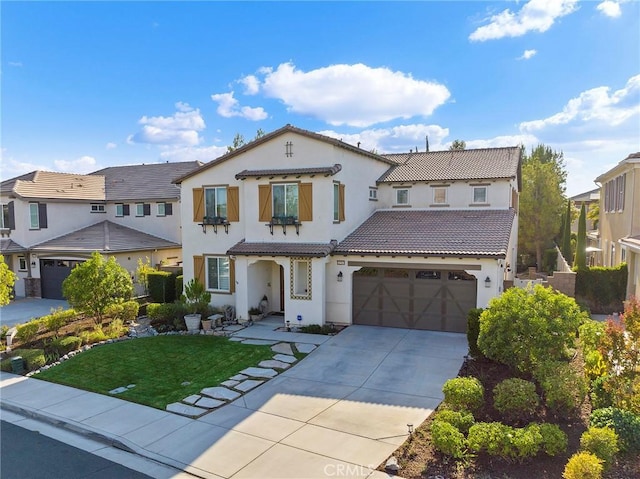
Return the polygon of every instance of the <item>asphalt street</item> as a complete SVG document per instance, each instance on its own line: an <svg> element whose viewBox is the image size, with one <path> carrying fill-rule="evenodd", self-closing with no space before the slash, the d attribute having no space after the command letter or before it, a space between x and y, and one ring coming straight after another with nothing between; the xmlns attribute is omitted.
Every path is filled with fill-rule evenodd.
<svg viewBox="0 0 640 479"><path fill-rule="evenodd" d="M127 468L90 453L55 440L34 431L28 430L1 420L0 463L0 478L6 479L149 479L149 476Z"/></svg>

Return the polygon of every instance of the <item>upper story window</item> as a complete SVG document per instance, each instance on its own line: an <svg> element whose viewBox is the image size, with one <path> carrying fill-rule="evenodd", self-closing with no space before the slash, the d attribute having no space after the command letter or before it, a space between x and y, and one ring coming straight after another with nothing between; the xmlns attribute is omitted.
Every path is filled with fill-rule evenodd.
<svg viewBox="0 0 640 479"><path fill-rule="evenodd" d="M446 187L434 187L433 190L433 204L440 205L447 204L447 192L448 188Z"/></svg>
<svg viewBox="0 0 640 479"><path fill-rule="evenodd" d="M151 209L150 204L146 203L136 203L136 215L137 217L150 216L151 212Z"/></svg>
<svg viewBox="0 0 640 479"><path fill-rule="evenodd" d="M604 208L605 212L610 212L623 211L625 202L626 174L622 174L604 184Z"/></svg>
<svg viewBox="0 0 640 479"><path fill-rule="evenodd" d="M403 206L408 206L409 204L409 189L407 188L400 188L395 190L396 192L396 205Z"/></svg>
<svg viewBox="0 0 640 479"><path fill-rule="evenodd" d="M172 215L172 203L160 202L158 203L157 204L157 216L168 216Z"/></svg>
<svg viewBox="0 0 640 479"><path fill-rule="evenodd" d="M273 216L280 217L291 217L298 218L299 214L299 190L297 182L290 184L274 184L272 189L273 191Z"/></svg>
<svg viewBox="0 0 640 479"><path fill-rule="evenodd" d="M47 228L47 205L44 203L29 203L30 229L43 229Z"/></svg>
<svg viewBox="0 0 640 479"><path fill-rule="evenodd" d="M118 217L122 217L131 215L130 214L130 206L127 204L118 203L114 206L116 207L116 212L115 216Z"/></svg>
<svg viewBox="0 0 640 479"><path fill-rule="evenodd" d="M228 257L206 257L207 264L207 289L209 290L221 292L230 292L231 288L230 262Z"/></svg>
<svg viewBox="0 0 640 479"><path fill-rule="evenodd" d="M377 187L369 187L369 200L372 201L377 201L377 194L378 190Z"/></svg>
<svg viewBox="0 0 640 479"><path fill-rule="evenodd" d="M333 182L333 221L337 223L345 220L345 185L338 182Z"/></svg>
<svg viewBox="0 0 640 479"><path fill-rule="evenodd" d="M90 205L90 209L91 213L103 213L106 211L106 207L105 204L101 204L93 203Z"/></svg>
<svg viewBox="0 0 640 479"><path fill-rule="evenodd" d="M473 186L473 204L484 204L488 203L488 190L487 186Z"/></svg>
<svg viewBox="0 0 640 479"><path fill-rule="evenodd" d="M205 216L213 218L216 217L227 218L227 187L223 186L218 187L213 187L205 188Z"/></svg>
<svg viewBox="0 0 640 479"><path fill-rule="evenodd" d="M13 202L9 202L8 204L1 204L0 225L0 229L15 229L15 223L13 206Z"/></svg>

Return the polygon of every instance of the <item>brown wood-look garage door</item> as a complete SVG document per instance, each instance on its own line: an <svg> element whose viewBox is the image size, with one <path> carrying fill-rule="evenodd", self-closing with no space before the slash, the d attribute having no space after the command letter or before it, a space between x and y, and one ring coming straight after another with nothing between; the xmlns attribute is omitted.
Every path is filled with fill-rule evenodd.
<svg viewBox="0 0 640 479"><path fill-rule="evenodd" d="M476 307L476 278L462 271L440 271L381 268L363 268L353 274L353 323L358 324L441 331L466 332L467 314L470 309Z"/></svg>

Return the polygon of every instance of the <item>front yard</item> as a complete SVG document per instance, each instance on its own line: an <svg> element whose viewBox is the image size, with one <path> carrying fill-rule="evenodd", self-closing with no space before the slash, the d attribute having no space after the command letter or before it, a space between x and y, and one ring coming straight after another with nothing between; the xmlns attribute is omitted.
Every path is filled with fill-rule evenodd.
<svg viewBox="0 0 640 479"><path fill-rule="evenodd" d="M168 335L124 341L95 347L35 376L37 378L107 395L115 388L136 384L133 388L119 394L115 397L165 410L166 405L178 401L207 387L215 386L248 367L255 366L262 360L269 359L274 355L269 346L246 345L231 341L223 337L198 335L194 336Z"/></svg>

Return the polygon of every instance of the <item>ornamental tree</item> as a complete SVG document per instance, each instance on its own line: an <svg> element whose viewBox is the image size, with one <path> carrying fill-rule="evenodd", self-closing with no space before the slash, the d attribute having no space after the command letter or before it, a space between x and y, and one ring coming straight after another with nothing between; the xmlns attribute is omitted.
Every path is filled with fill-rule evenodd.
<svg viewBox="0 0 640 479"><path fill-rule="evenodd" d="M10 270L8 265L4 262L4 256L0 254L0 307L8 304L12 298L14 284L18 277Z"/></svg>
<svg viewBox="0 0 640 479"><path fill-rule="evenodd" d="M77 310L93 316L97 324L101 324L104 313L110 305L123 302L129 299L133 291L132 281L127 270L123 267L112 257L107 260L98 252L94 252L89 260L77 265L63 283L62 288L64 296L72 307Z"/></svg>
<svg viewBox="0 0 640 479"><path fill-rule="evenodd" d="M522 372L533 372L541 362L565 359L567 348L574 345L577 328L588 316L582 312L574 299L541 285L530 288L510 288L499 297L492 299L480 318L480 331L478 339L478 347L487 357L512 367Z"/></svg>

